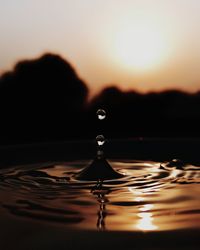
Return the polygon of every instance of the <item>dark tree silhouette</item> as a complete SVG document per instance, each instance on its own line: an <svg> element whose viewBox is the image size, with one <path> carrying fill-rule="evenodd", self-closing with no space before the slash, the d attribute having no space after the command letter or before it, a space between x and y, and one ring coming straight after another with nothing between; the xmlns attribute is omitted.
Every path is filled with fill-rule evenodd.
<svg viewBox="0 0 200 250"><path fill-rule="evenodd" d="M165 91L158 93L153 93L143 94L132 91L127 92L123 92L114 87L110 87L105 89L97 96L93 99L90 108L91 115L99 107L105 108L108 112L108 118L104 128L108 135L115 137L181 137L200 136L200 93L190 94L175 90Z"/></svg>
<svg viewBox="0 0 200 250"><path fill-rule="evenodd" d="M147 94L138 93L134 91L124 92L115 87L106 88L88 103L87 100L88 90L86 85L78 76L72 66L58 55L46 54L37 59L24 61L17 63L13 71L3 74L0 78L0 114L1 118L0 129L0 144L42 141L47 141L94 138L97 133L104 133L107 138L112 137L116 138L123 137L127 138L140 137L182 137L191 136L195 137L200 136L200 91L195 94L191 94L175 90L165 91L157 93L152 92ZM107 119L99 123L96 117L96 110L103 107L107 113Z"/></svg>
<svg viewBox="0 0 200 250"><path fill-rule="evenodd" d="M78 124L82 119L87 98L88 90L85 84L77 75L75 71L70 64L57 55L49 54L45 54L40 59L24 61L17 63L17 64L12 72L5 73L0 79L0 107L1 119L1 140L18 141L24 141L46 139L59 139L65 137L65 133L67 135L75 136L74 130L77 128L76 134L79 135L82 129ZM73 129L69 132L72 127Z"/></svg>

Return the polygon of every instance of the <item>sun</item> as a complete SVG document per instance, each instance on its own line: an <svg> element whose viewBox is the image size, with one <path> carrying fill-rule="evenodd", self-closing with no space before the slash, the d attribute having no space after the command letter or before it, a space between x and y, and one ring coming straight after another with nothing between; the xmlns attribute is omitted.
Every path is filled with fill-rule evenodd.
<svg viewBox="0 0 200 250"><path fill-rule="evenodd" d="M122 65L127 68L131 68L137 71L142 71L151 70L158 67L162 62L165 58L167 54L167 43L166 39L160 30L155 27L151 27L148 23L144 25L145 24L141 24L135 23L137 24L127 25L123 27L116 32L113 43L114 52L116 60Z"/></svg>

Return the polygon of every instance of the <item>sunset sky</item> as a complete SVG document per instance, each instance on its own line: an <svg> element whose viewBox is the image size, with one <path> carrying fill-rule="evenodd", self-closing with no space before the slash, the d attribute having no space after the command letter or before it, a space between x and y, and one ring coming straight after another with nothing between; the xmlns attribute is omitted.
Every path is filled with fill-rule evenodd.
<svg viewBox="0 0 200 250"><path fill-rule="evenodd" d="M58 53L75 67L80 77L88 83L92 93L95 93L103 87L114 84L123 89L135 89L141 91L160 90L174 88L191 91L200 90L200 0L194 0L15 0L11 1L5 0L0 0L0 73L12 69L15 63L22 59L30 59L35 58L46 52Z"/></svg>

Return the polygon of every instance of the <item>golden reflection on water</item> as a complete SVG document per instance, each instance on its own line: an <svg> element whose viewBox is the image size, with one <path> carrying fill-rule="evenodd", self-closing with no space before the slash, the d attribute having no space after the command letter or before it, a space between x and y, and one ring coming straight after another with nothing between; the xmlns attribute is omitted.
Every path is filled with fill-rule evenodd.
<svg viewBox="0 0 200 250"><path fill-rule="evenodd" d="M139 219L136 225L136 228L145 231L154 230L158 229L158 226L156 226L154 220L153 213L151 213L151 209L155 206L152 204L146 204L139 208L139 212L140 211L137 215L139 218Z"/></svg>
<svg viewBox="0 0 200 250"><path fill-rule="evenodd" d="M134 201L139 202L144 201L144 197L138 197L134 198Z"/></svg>
<svg viewBox="0 0 200 250"><path fill-rule="evenodd" d="M151 211L154 207L154 205L152 204L143 204L145 205L141 205L138 209L137 217L139 217L139 218L134 226L136 228L143 231L158 230L158 226L156 225L155 224L153 213ZM145 200L146 199L142 196L143 194L141 191L135 190L131 188L129 188L129 191L135 196L134 201L139 202L144 202Z"/></svg>
<svg viewBox="0 0 200 250"><path fill-rule="evenodd" d="M68 178L74 173L74 169L73 165L63 165L48 166L36 169L31 165L29 172L26 168L18 169L12 168L7 172L0 171L0 193L1 203L4 204L3 208L11 213L15 213L16 216L48 220L53 223L58 223L62 222L67 228L86 230L96 229L100 230L129 231L143 231L141 232L200 228L200 191L199 187L200 179L200 167L188 165L183 169L171 168L167 170L159 167L161 165L154 163L143 163L122 163L118 167L129 173L129 179L125 182L103 183L99 184L83 182L77 182L76 180ZM80 169L82 165L77 165L76 171Z"/></svg>
<svg viewBox="0 0 200 250"><path fill-rule="evenodd" d="M133 221L132 228L138 229L144 231L157 230L159 229L158 225L155 224L154 216L152 210L153 209L155 205L150 203L148 204L144 204L139 207L136 212L136 217L137 219ZM140 202L143 203L145 202L145 197L144 193L140 190L134 190L134 188L130 188L129 186L128 190L133 196L133 201L140 203Z"/></svg>
<svg viewBox="0 0 200 250"><path fill-rule="evenodd" d="M176 178L176 177L180 172L181 174L181 171L177 169L173 169L170 174L169 177L170 178Z"/></svg>

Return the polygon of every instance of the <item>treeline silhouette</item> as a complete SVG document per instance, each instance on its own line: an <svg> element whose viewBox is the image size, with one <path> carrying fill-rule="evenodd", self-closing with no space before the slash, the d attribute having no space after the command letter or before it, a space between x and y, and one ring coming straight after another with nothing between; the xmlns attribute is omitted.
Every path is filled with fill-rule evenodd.
<svg viewBox="0 0 200 250"><path fill-rule="evenodd" d="M191 94L175 90L144 94L138 93L133 91L127 92L123 92L115 87L109 87L105 89L88 103L88 88L84 81L80 79L73 67L58 55L50 54L46 54L39 58L34 60L29 60L18 62L12 71L4 73L0 78L0 114L1 118L0 127L0 144L27 143L42 141L77 140L82 139L93 138L99 133L103 133L109 138L162 137L195 137L200 136L200 91L195 94ZM100 108L106 109L107 115L107 120L99 122L96 117L96 111Z"/></svg>

